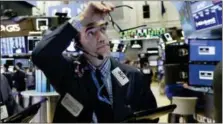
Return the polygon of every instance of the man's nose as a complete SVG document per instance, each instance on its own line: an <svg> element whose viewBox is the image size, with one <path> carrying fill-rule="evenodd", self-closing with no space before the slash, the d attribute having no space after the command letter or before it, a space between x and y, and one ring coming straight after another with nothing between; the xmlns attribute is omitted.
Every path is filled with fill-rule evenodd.
<svg viewBox="0 0 223 124"><path fill-rule="evenodd" d="M97 31L96 38L96 40L100 43L104 43L105 41L105 36L101 31Z"/></svg>

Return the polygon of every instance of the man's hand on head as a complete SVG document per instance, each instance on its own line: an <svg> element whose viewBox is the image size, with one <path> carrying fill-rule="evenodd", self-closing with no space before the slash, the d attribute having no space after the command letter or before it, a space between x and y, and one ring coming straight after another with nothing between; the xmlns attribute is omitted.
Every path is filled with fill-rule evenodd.
<svg viewBox="0 0 223 124"><path fill-rule="evenodd" d="M100 20L104 20L105 16L110 12L114 10L114 6L113 5L109 3L95 2L89 2L86 8L81 15L80 14L82 20L81 21L82 26L85 26L89 24L90 23L96 22Z"/></svg>
<svg viewBox="0 0 223 124"><path fill-rule="evenodd" d="M114 6L113 5L109 3L95 2L89 2L83 12L82 12L76 17L71 18L68 22L72 25L73 25L73 26L76 30L81 31L82 28L87 26L89 24L97 22L104 20L105 16L110 12L114 10Z"/></svg>

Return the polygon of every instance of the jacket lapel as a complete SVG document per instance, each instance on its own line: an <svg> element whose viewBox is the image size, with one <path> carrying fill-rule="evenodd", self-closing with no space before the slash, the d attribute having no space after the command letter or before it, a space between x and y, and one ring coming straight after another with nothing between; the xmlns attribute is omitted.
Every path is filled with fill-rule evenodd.
<svg viewBox="0 0 223 124"><path fill-rule="evenodd" d="M113 102L114 118L115 122L118 122L123 121L124 118L129 115L131 111L129 107L128 103L125 102L127 101L126 98L128 85L130 82L127 84L123 86L122 87L120 83L116 78L111 72L112 89L113 93ZM111 60L111 71L118 67L122 70L125 75L127 75L127 73L121 68L119 63L115 60L112 57Z"/></svg>

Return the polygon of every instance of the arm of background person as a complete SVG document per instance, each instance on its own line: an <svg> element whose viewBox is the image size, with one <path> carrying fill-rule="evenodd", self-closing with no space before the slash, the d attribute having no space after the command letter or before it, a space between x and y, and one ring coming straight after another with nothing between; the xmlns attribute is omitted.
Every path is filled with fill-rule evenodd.
<svg viewBox="0 0 223 124"><path fill-rule="evenodd" d="M9 116L10 116L19 112L22 111L22 107L17 104L13 96L12 91L10 87L6 78L7 77L1 76L1 83L2 83L1 85L3 88L2 92L1 90L4 99L3 99L5 104L7 107L8 112Z"/></svg>

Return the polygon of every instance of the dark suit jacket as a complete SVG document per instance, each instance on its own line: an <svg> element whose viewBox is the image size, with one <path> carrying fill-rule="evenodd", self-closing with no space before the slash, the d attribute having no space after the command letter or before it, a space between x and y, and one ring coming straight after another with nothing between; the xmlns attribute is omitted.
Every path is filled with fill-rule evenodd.
<svg viewBox="0 0 223 124"><path fill-rule="evenodd" d="M215 122L218 123L222 123L222 62L219 62L216 67L215 71L214 72L213 86L214 94L214 99L215 115Z"/></svg>
<svg viewBox="0 0 223 124"><path fill-rule="evenodd" d="M144 82L142 73L136 69L132 67L125 65L121 64L112 58L111 59L111 71L117 67L118 67L126 74L130 82L123 86L121 86L114 76L111 74L113 90L113 99L112 116L112 120L105 119L110 115L106 114L106 109L99 105L97 105L97 90L90 74L90 71L86 70L82 78L75 78L74 73L74 69L73 60L69 58L63 57L62 52L69 46L71 39L78 33L69 23L65 23L55 30L50 34L43 38L41 42L37 45L32 54L32 59L33 63L39 67L43 71L54 87L56 91L60 93L61 97L58 103L55 114L54 118L54 122L92 122L92 113L95 112L97 116L99 122L118 122L122 121L130 114L135 111L137 111L152 108L156 108L157 106L155 98L153 94L149 88L148 83ZM61 100L67 92L70 94L84 106L84 108L78 117L75 117L61 105ZM81 64L87 64L83 56L80 58Z"/></svg>
<svg viewBox="0 0 223 124"><path fill-rule="evenodd" d="M17 104L12 95L12 92L7 80L7 78L3 75L1 74L0 90L0 103L4 103L2 104L6 105L8 113L9 117L10 116L19 112L22 111L22 108Z"/></svg>
<svg viewBox="0 0 223 124"><path fill-rule="evenodd" d="M3 74L7 79L10 87L12 90L13 84L13 73L11 72L4 72Z"/></svg>
<svg viewBox="0 0 223 124"><path fill-rule="evenodd" d="M17 91L22 92L20 91L25 91L26 87L25 76L26 76L24 72L18 71L16 71L13 76L13 80L15 81L15 86L17 90Z"/></svg>

